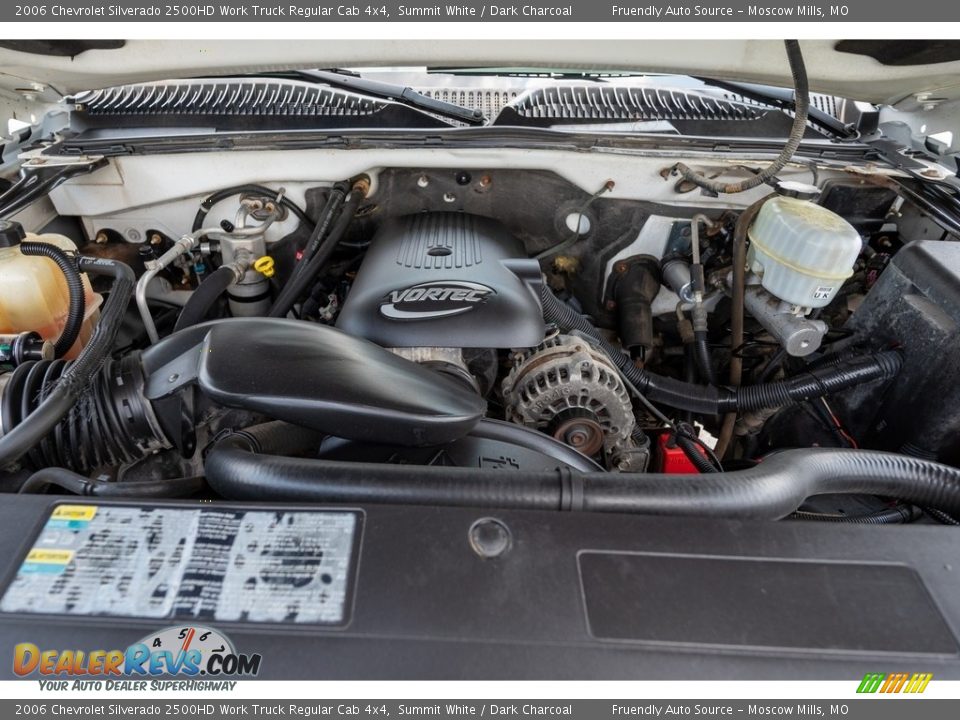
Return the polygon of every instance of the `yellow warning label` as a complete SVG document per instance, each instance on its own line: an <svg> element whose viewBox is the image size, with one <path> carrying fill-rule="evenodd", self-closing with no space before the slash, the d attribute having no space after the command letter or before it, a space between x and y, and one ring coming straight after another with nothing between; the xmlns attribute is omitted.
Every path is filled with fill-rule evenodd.
<svg viewBox="0 0 960 720"><path fill-rule="evenodd" d="M40 549L34 548L27 555L26 562L30 563L49 564L60 564L65 565L69 563L74 555L74 551L67 549Z"/></svg>
<svg viewBox="0 0 960 720"><path fill-rule="evenodd" d="M66 505L58 505L51 514L51 518L67 520L82 520L89 521L93 519L97 511L97 506L81 505Z"/></svg>

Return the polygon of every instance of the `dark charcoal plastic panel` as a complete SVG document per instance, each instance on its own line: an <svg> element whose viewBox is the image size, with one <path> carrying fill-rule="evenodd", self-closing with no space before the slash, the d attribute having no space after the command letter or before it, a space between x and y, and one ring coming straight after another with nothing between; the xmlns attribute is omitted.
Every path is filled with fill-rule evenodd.
<svg viewBox="0 0 960 720"><path fill-rule="evenodd" d="M605 514L501 511L485 509L366 505L351 624L343 629L243 623L217 623L241 652L262 652L261 679L470 679L827 680L848 682L851 697L866 672L933 672L936 681L960 679L960 655L937 654L960 629L960 576L954 528L931 526L860 526L797 522L750 522ZM879 629L901 645L924 653L764 647L628 642L598 639L588 631L577 558L583 552L665 554L657 573L634 585L637 605L677 576L690 578L682 557L704 555L770 561L790 571L840 562L842 569L890 563L895 571L878 593L893 592L890 602L872 599L870 606L857 605L866 592L860 585L880 576L842 578L829 587L816 581L794 583L796 617L783 619L790 627L823 626L819 615L830 587L845 594L834 602L842 616L875 629L867 614L875 606L888 611L899 597L902 614L932 614L946 619L945 638L930 637L924 624L915 642L906 642L894 623ZM159 621L0 614L0 679L11 679L13 645L27 640L43 648L123 648L165 625ZM49 511L54 496L7 495L0 508L0 591L10 582ZM763 612L756 594L732 614L722 598L743 575L722 573L699 604L688 604L684 622L693 627L725 622L728 633L752 633L753 614ZM507 527L513 541L508 552L496 558L480 558L469 541L468 531L479 519L493 516ZM917 573L937 609L910 590L917 580L902 581L903 572ZM290 505L213 503L213 508L282 509ZM197 501L148 502L152 506L197 507ZM85 497L83 503L117 504Z"/></svg>
<svg viewBox="0 0 960 720"><path fill-rule="evenodd" d="M916 572L907 566L887 564L858 564L723 557L585 552L579 559L587 615L592 634L603 639L704 645L956 655L958 644Z"/></svg>
<svg viewBox="0 0 960 720"><path fill-rule="evenodd" d="M499 348L531 347L539 344L545 334L539 297L541 278L539 261L526 258L519 242L496 220L464 213L420 213L383 223L364 259L338 319L337 326L349 334L364 337L385 347L422 347Z"/></svg>

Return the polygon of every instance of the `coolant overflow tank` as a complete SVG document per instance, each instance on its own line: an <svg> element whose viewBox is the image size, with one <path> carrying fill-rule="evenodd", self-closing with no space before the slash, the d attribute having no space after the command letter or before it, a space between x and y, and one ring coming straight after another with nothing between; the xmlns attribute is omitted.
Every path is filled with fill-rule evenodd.
<svg viewBox="0 0 960 720"><path fill-rule="evenodd" d="M853 274L853 268L862 248L862 241L856 229L840 216L825 208L807 200L778 195L763 204L748 232L750 243L747 258L749 270L759 276L764 289L785 302L806 309L827 306L836 295L844 281Z"/></svg>
<svg viewBox="0 0 960 720"><path fill-rule="evenodd" d="M63 235L53 234L36 235L24 232L18 224L0 222L0 334L19 334L25 332L37 332L43 340L55 341L63 331L69 314L70 296L68 285L61 271L53 261L44 257L23 255L18 244L26 241L52 244L69 253L75 253L77 249L73 241ZM101 295L94 293L88 276L82 275L85 298L85 317L77 340L64 356L64 359L75 359L91 337L99 319Z"/></svg>

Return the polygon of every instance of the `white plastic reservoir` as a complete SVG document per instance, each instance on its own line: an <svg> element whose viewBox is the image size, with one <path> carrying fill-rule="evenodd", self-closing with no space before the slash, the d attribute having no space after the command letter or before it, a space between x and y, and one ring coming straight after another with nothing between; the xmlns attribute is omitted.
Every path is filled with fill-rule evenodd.
<svg viewBox="0 0 960 720"><path fill-rule="evenodd" d="M805 308L815 308L829 305L846 279L852 275L855 262L862 249L861 237L855 228L837 214L807 200L778 196L763 204L748 232L750 243L747 258L748 268L760 277L762 286L769 292L787 303Z"/></svg>

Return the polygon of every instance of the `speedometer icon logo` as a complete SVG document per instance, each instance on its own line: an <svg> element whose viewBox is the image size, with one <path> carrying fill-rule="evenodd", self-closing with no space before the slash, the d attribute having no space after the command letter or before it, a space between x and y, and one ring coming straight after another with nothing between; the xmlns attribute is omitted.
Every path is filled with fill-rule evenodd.
<svg viewBox="0 0 960 720"><path fill-rule="evenodd" d="M192 650L199 651L204 660L208 660L210 655L215 653L224 654L236 654L233 644L225 635L214 629L198 625L181 625L168 627L145 637L139 641L153 651L163 650L168 651L186 653Z"/></svg>

